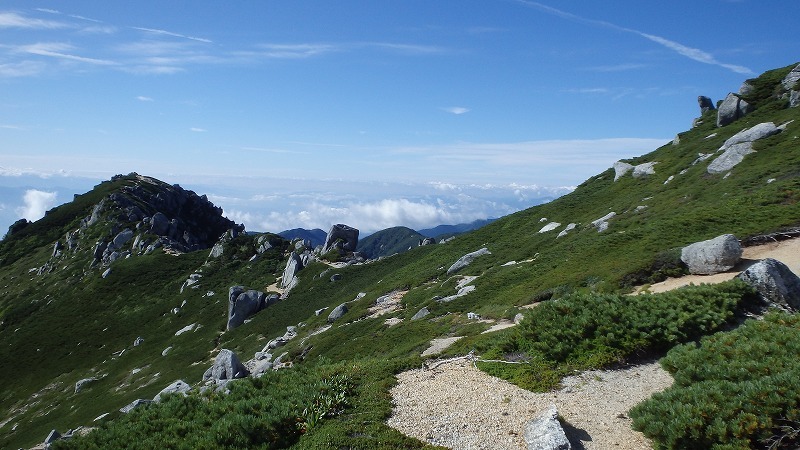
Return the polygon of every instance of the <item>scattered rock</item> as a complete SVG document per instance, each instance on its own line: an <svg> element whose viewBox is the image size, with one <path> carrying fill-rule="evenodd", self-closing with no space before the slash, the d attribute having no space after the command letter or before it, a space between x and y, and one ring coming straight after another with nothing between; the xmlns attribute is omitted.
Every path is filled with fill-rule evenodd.
<svg viewBox="0 0 800 450"><path fill-rule="evenodd" d="M611 212L596 220L591 222L592 226L596 227L599 232L603 232L607 230L609 226L609 220L616 216L616 212Z"/></svg>
<svg viewBox="0 0 800 450"><path fill-rule="evenodd" d="M550 222L539 230L538 233L543 233L548 232L554 230L560 226L561 224L557 222Z"/></svg>
<svg viewBox="0 0 800 450"><path fill-rule="evenodd" d="M182 380L177 380L169 385L165 388L160 391L153 399L153 403L160 403L161 397L170 394L181 394L186 396L191 389L190 385Z"/></svg>
<svg viewBox="0 0 800 450"><path fill-rule="evenodd" d="M751 142L765 138L781 132L782 128L778 127L772 122L764 122L743 130L737 133L725 141L720 149L720 151L738 143Z"/></svg>
<svg viewBox="0 0 800 450"><path fill-rule="evenodd" d="M197 327L197 323L193 323L191 324L186 326L178 330L174 335L177 336L187 332L192 331Z"/></svg>
<svg viewBox="0 0 800 450"><path fill-rule="evenodd" d="M148 405L154 402L148 399L137 399L127 405L119 410L121 413L126 414L134 409L143 405Z"/></svg>
<svg viewBox="0 0 800 450"><path fill-rule="evenodd" d="M62 438L62 436L57 430L53 429L48 435L45 439L43 443L46 449L49 449L51 444L58 440Z"/></svg>
<svg viewBox="0 0 800 450"><path fill-rule="evenodd" d="M561 425L558 419L558 412L555 405L551 405L546 412L536 419L526 424L524 434L527 450L571 450L571 446Z"/></svg>
<svg viewBox="0 0 800 450"><path fill-rule="evenodd" d="M161 352L162 356L166 356L173 348L172 346L168 346Z"/></svg>
<svg viewBox="0 0 800 450"><path fill-rule="evenodd" d="M467 285L465 286L459 287L457 293L453 295L441 298L436 299L437 302L442 303L446 303L452 301L456 299L464 296L472 292L476 289L474 285Z"/></svg>
<svg viewBox="0 0 800 450"><path fill-rule="evenodd" d="M614 162L613 168L615 172L615 176L614 181L616 181L626 174L632 170L634 166L630 164L620 161Z"/></svg>
<svg viewBox="0 0 800 450"><path fill-rule="evenodd" d="M513 321L515 325L519 325L524 319L524 315L521 313L517 313L514 318Z"/></svg>
<svg viewBox="0 0 800 450"><path fill-rule="evenodd" d="M485 247L473 252L465 255L460 258L447 270L447 274L449 275L459 271L472 263L474 259L480 256L486 255L490 255L492 253Z"/></svg>
<svg viewBox="0 0 800 450"><path fill-rule="evenodd" d="M342 303L333 310L329 315L327 319L328 322L331 323L341 318L348 310L347 303Z"/></svg>
<svg viewBox="0 0 800 450"><path fill-rule="evenodd" d="M337 273L337 274L332 275L330 278L330 282L334 282L342 280L342 275Z"/></svg>
<svg viewBox="0 0 800 450"><path fill-rule="evenodd" d="M229 380L246 377L249 373L238 357L233 351L226 349L221 349L215 360L213 366L206 371L203 376L203 381L212 380Z"/></svg>
<svg viewBox="0 0 800 450"><path fill-rule="evenodd" d="M716 174L725 173L743 161L746 155L754 153L751 142L746 142L729 146L725 152L714 160L707 168L707 172L711 174Z"/></svg>
<svg viewBox="0 0 800 450"><path fill-rule="evenodd" d="M98 378L92 377L91 378L87 378L83 379L80 380L75 383L75 388L74 393L76 394L80 392L83 388L85 386L90 383L98 380Z"/></svg>
<svg viewBox="0 0 800 450"><path fill-rule="evenodd" d="M576 224L574 223L569 223L557 236L557 238L565 237L568 233L576 228Z"/></svg>
<svg viewBox="0 0 800 450"><path fill-rule="evenodd" d="M707 275L724 272L731 269L739 262L743 251L741 245L734 235L730 234L725 234L712 239L692 244L683 248L681 254L681 259L688 267L691 274Z"/></svg>
<svg viewBox="0 0 800 450"><path fill-rule="evenodd" d="M762 301L769 305L794 312L800 310L800 278L783 263L770 257L754 264L741 273L737 277L753 287L757 292Z"/></svg>
<svg viewBox="0 0 800 450"><path fill-rule="evenodd" d="M419 320L429 315L430 313L427 307L423 307L411 318L412 322L414 320Z"/></svg>
<svg viewBox="0 0 800 450"><path fill-rule="evenodd" d="M140 336L136 338L133 344L134 347L141 345L144 341L144 339Z"/></svg>
<svg viewBox="0 0 800 450"><path fill-rule="evenodd" d="M634 178L642 178L651 175L655 174L654 166L659 162L654 161L653 162L649 162L641 164L634 166L633 170L633 174L632 174Z"/></svg>

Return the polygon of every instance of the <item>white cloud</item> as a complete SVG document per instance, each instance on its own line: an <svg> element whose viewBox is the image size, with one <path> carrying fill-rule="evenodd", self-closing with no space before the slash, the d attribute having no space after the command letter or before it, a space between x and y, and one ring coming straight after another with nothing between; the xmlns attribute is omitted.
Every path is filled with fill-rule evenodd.
<svg viewBox="0 0 800 450"><path fill-rule="evenodd" d="M145 96L137 96L136 99L143 102L153 102L154 100L153 98Z"/></svg>
<svg viewBox="0 0 800 450"><path fill-rule="evenodd" d="M35 221L43 217L46 211L56 205L57 192L47 192L34 189L31 189L26 191L23 197L24 206L20 207L15 210L20 218L24 218L30 221Z"/></svg>
<svg viewBox="0 0 800 450"><path fill-rule="evenodd" d="M468 108L456 106L451 106L453 107L446 107L440 108L445 111L453 114L458 115L464 114L470 111L470 109Z"/></svg>
<svg viewBox="0 0 800 450"><path fill-rule="evenodd" d="M207 130L202 128L195 127L191 127L190 130L190 131L197 132L207 132Z"/></svg>

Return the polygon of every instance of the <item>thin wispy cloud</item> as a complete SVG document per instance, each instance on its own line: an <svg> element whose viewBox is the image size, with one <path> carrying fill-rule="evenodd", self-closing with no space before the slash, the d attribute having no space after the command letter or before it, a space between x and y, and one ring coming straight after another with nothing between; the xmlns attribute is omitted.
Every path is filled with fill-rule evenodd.
<svg viewBox="0 0 800 450"><path fill-rule="evenodd" d="M14 12L0 12L0 28L12 28L35 29L55 29L68 27L68 25L61 22L40 19L30 18Z"/></svg>
<svg viewBox="0 0 800 450"><path fill-rule="evenodd" d="M117 63L109 60L86 57L70 53L76 50L72 45L63 43L53 42L44 42L35 44L19 46L16 51L42 56L47 56L67 60L97 65L101 65L110 66L117 65Z"/></svg>
<svg viewBox="0 0 800 450"><path fill-rule="evenodd" d="M455 115L461 115L466 113L470 111L470 109L465 107L453 106L451 107L445 107L441 108L442 110Z"/></svg>
<svg viewBox="0 0 800 450"><path fill-rule="evenodd" d="M239 51L234 53L237 55L263 58L286 59L300 59L312 57L339 51L342 49L336 45L315 43L305 44L284 44L264 43L256 46L256 49L252 51Z"/></svg>
<svg viewBox="0 0 800 450"><path fill-rule="evenodd" d="M586 70L596 72L620 72L632 70L637 70L646 68L648 66L646 64L636 63L625 63L623 64L611 65L595 66L587 68Z"/></svg>
<svg viewBox="0 0 800 450"><path fill-rule="evenodd" d="M191 36L186 35L165 30L141 27L130 27L133 29L153 34L160 35L175 37L186 39L199 42L208 43L212 43L213 41L209 39Z"/></svg>
<svg viewBox="0 0 800 450"><path fill-rule="evenodd" d="M241 147L241 149L247 151L265 153L288 154L296 154L300 152L277 148L272 148L250 147Z"/></svg>
<svg viewBox="0 0 800 450"><path fill-rule="evenodd" d="M416 55L437 54L446 52L445 48L439 46L412 44L393 43L379 42L371 43L359 44L361 45L375 47L410 54Z"/></svg>
<svg viewBox="0 0 800 450"><path fill-rule="evenodd" d="M153 102L154 100L153 98L145 96L137 96L136 99L143 102Z"/></svg>
<svg viewBox="0 0 800 450"><path fill-rule="evenodd" d="M192 127L191 126L190 131L195 132L204 133L202 132L206 132L209 130L202 128L196 127Z"/></svg>
<svg viewBox="0 0 800 450"><path fill-rule="evenodd" d="M634 29L621 26L605 21L586 18L537 2L529 0L515 0L517 3L540 10L546 13L577 22L603 27L634 34L658 44L680 55L695 61L706 64L715 65L732 71L741 74L753 74L752 70L743 66L725 63L719 61L711 54L703 50L687 46L669 39L659 36L650 34Z"/></svg>
<svg viewBox="0 0 800 450"><path fill-rule="evenodd" d="M0 77L8 78L34 76L45 70L46 66L44 63L35 61L20 61L22 62L0 64Z"/></svg>
<svg viewBox="0 0 800 450"><path fill-rule="evenodd" d="M628 30L670 49L683 56L696 61L707 64L716 65L730 70L736 73L743 74L751 74L754 72L747 67L724 63L719 61L711 54L699 49L689 47L662 37L641 32L634 30Z"/></svg>

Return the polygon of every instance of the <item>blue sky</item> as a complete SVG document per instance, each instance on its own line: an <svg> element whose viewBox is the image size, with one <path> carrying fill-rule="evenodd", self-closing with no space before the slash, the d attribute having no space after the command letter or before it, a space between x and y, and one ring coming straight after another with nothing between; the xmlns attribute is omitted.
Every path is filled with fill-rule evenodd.
<svg viewBox="0 0 800 450"><path fill-rule="evenodd" d="M672 1L540 2L517 0L290 1L169 2L0 1L0 229L22 216L31 219L118 173L138 172L206 194L233 219L258 232L298 227L327 229L332 223L347 223L368 232L398 224L416 228L501 216L557 196L621 159L650 152L687 128L699 113L695 97L704 94L718 101L748 78L797 61L800 38L795 31L800 5L797 1Z"/></svg>

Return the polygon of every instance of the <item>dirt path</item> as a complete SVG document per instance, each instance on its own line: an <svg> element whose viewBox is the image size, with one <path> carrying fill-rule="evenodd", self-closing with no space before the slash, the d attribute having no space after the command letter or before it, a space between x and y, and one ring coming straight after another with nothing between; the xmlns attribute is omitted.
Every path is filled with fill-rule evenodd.
<svg viewBox="0 0 800 450"><path fill-rule="evenodd" d="M729 280L733 278L748 267L759 260L767 258L772 258L784 263L796 274L800 275L800 238L790 239L758 246L746 247L743 252L742 261L732 270L724 273L712 275L690 275L678 278L671 278L659 283L654 284L645 289L649 292L654 293L663 292L691 284L714 284Z"/></svg>

